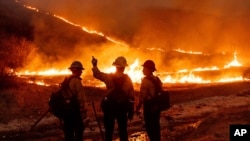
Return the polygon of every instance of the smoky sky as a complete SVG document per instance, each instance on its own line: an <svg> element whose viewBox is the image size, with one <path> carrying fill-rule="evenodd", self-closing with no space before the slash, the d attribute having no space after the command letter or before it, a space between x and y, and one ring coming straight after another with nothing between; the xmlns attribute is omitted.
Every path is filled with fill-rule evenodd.
<svg viewBox="0 0 250 141"><path fill-rule="evenodd" d="M178 48L190 51L200 51L208 53L223 52L236 52L247 58L249 57L245 50L247 50L250 45L249 36L250 38L250 22L249 18L250 14L250 0L164 0L135 0L131 1L125 0L45 0L22 0L23 2L49 12L63 16L74 22L88 27L88 28L97 30L117 39L128 43L131 47L146 48L161 48L165 50L169 50Z"/></svg>

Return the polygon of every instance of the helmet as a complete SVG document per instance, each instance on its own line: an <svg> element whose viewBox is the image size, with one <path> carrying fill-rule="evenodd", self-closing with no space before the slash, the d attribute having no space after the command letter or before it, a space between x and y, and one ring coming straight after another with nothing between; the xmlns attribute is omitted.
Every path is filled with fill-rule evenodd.
<svg viewBox="0 0 250 141"><path fill-rule="evenodd" d="M116 66L117 67L124 67L128 66L126 59L122 56L119 57L115 59L117 60L114 61L112 65Z"/></svg>
<svg viewBox="0 0 250 141"><path fill-rule="evenodd" d="M70 67L68 68L70 69L74 68L78 68L84 70L82 63L79 61L73 61Z"/></svg>
<svg viewBox="0 0 250 141"><path fill-rule="evenodd" d="M142 66L145 67L152 69L152 71L156 71L155 64L152 60L146 60Z"/></svg>

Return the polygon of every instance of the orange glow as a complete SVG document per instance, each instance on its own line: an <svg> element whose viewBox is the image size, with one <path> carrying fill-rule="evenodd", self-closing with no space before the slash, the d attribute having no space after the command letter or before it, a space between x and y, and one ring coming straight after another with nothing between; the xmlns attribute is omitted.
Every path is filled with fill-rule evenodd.
<svg viewBox="0 0 250 141"><path fill-rule="evenodd" d="M33 75L48 76L63 75L71 74L71 72L67 69L63 70L53 69L48 69L50 70L38 71L29 71L27 70L23 72L20 72L16 73L18 76L23 75Z"/></svg>
<svg viewBox="0 0 250 141"><path fill-rule="evenodd" d="M49 86L49 85L42 81L30 81L32 80L28 81L28 83L33 84L44 86Z"/></svg>
<svg viewBox="0 0 250 141"><path fill-rule="evenodd" d="M61 16L53 14L47 13L48 14L53 16L71 25L78 27L80 27L82 30L91 34L95 34L106 38L108 40L116 44L127 47L127 46L129 46L124 43L117 41L111 37L106 36L101 32L97 32L99 31L89 29L86 27L84 27L78 24L76 24L72 22ZM24 7L34 11L38 12L40 11L36 8L28 5L23 5ZM18 2L17 0L16 2Z"/></svg>
<svg viewBox="0 0 250 141"><path fill-rule="evenodd" d="M204 54L201 52L197 52L189 51L185 51L181 49L175 49L175 51L183 53L192 54Z"/></svg>
<svg viewBox="0 0 250 141"><path fill-rule="evenodd" d="M30 6L24 5L26 8L33 10L37 12L38 12L40 11L36 8Z"/></svg>
<svg viewBox="0 0 250 141"><path fill-rule="evenodd" d="M217 81L218 82L228 82L241 81L243 80L242 76L238 76L240 77L228 78L224 78Z"/></svg>
<svg viewBox="0 0 250 141"><path fill-rule="evenodd" d="M215 67L207 68L196 68L191 70L183 69L185 70L180 70L176 72L156 72L156 76L157 74L163 82L164 83L172 83L170 84L177 83L204 83L223 82L242 81L244 81L243 80L242 76L228 77L224 78L220 78L216 80L208 80L201 77L197 75L195 75L195 72L217 71L221 70L218 67L214 66ZM140 83L143 77L141 64L138 58L134 62L125 69L125 73L127 73L131 78L134 84L135 83ZM71 73L68 69L62 70L52 69L48 69L50 70L38 71L30 71L18 72L17 74L18 76L27 75L51 76L62 75L66 75ZM107 67L103 69L100 69L107 73L111 73L116 71L114 66L110 67ZM231 61L235 63L235 60ZM227 66L229 65L224 65Z"/></svg>
<svg viewBox="0 0 250 141"><path fill-rule="evenodd" d="M91 34L95 34L106 38L108 40L116 44L124 46L128 47L126 46L129 46L125 44L115 40L116 39L113 39L110 37L105 36L102 32L99 32L95 30L91 30L86 27L82 27L81 25L73 23L63 17L59 16L60 15L56 15L54 14L53 16L64 21L65 22L77 27L81 27L82 30Z"/></svg>
<svg viewBox="0 0 250 141"><path fill-rule="evenodd" d="M212 82L208 80L204 80L200 77L193 75L195 74L190 73L183 76L177 77L175 77L175 78L170 75L166 76L163 80L162 78L163 82L164 83L210 83Z"/></svg>
<svg viewBox="0 0 250 141"><path fill-rule="evenodd" d="M237 67L242 66L241 63L238 62L237 57L237 53L234 53L234 60L232 61L228 64L224 66L224 68Z"/></svg>
<svg viewBox="0 0 250 141"><path fill-rule="evenodd" d="M237 53L234 53L234 59L230 62L228 64L224 65L224 68L220 68L216 66L205 68L196 68L189 70L187 69L179 70L175 72L166 72L163 70L158 70L156 73L164 83L205 83L222 82L243 81L243 80L242 76L231 76L218 78L215 80L210 80L209 77L205 78L201 77L203 76L198 75L198 73L203 72L218 71L222 71L221 70L233 67L239 67L243 65L238 61L237 57ZM40 70L32 71L26 70L19 72L15 73L19 76L26 75L52 76L61 75L67 75L72 73L67 69L63 70L59 70L56 68L52 68L48 70ZM126 68L125 73L127 73L131 78L134 83L140 83L142 78L143 78L141 63L139 59L137 57L131 65ZM76 24L72 22L61 16L53 14L49 14L71 25L76 27L80 27L82 30L91 34L95 34L101 36L110 41L118 45L129 47L127 44L117 41L114 39L105 35L104 33L96 31L97 30L91 30L78 24ZM173 49L176 51L182 53L192 54L207 55L202 52L191 51L187 51L180 49ZM103 70L108 73L116 71L114 67L105 67L99 69ZM26 5L23 6L27 8L38 12L40 11L36 8ZM157 50L162 52L166 51L160 48L146 48L149 50ZM28 82L31 83L35 83L39 85L46 85L44 82L40 81L38 82ZM88 74L83 74L86 75Z"/></svg>
<svg viewBox="0 0 250 141"><path fill-rule="evenodd" d="M125 73L129 75L134 83L140 83L141 80L143 76L142 71L142 67L140 66L139 59L136 59L133 64L129 65L125 70ZM103 69L105 71L103 72L109 73L113 73L115 72L115 68L113 65L112 67L108 67Z"/></svg>

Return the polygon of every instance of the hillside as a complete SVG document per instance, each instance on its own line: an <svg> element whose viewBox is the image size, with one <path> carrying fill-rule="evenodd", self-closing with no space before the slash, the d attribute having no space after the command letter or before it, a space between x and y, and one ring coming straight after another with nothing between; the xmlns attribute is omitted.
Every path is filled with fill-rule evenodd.
<svg viewBox="0 0 250 141"><path fill-rule="evenodd" d="M78 26L73 26L55 17L51 14L46 14L46 12L37 12L33 10L26 8L19 3L17 3L13 0L7 0L9 1L2 0L4 1L0 1L0 37L14 36L26 38L26 39L31 41L36 44L39 48L39 50L45 54L53 55L62 53L60 54L67 56L68 52L66 51L63 52L59 50L74 49L77 45L81 45L83 47L87 47L93 45L99 45L108 42L106 38L95 34L91 34L84 31Z"/></svg>
<svg viewBox="0 0 250 141"><path fill-rule="evenodd" d="M163 112L161 116L161 129L162 140L177 141L229 141L229 126L232 124L244 124L249 125L250 99L249 81L242 82L220 83L203 85L197 84L188 84L181 87L166 87L170 92L171 109ZM63 59L69 56L82 59L90 64L90 60L76 56L80 54L90 59L92 54L88 51L94 51L104 44L114 44L102 36L85 32L78 26L74 26L59 19L50 14L46 14L46 11L38 12L34 10L28 9L13 0L0 0L0 73L1 71L3 62L10 60L19 60L19 58L13 58L13 53L3 52L10 50L9 46L3 46L8 43L10 37L20 38L24 38L38 49L38 53L43 55L47 58L36 64L40 67L54 60L57 62L64 57ZM58 120L48 112L37 125L31 131L31 128L34 124L48 110L48 100L52 91L57 89L56 85L44 86L27 83L26 79L10 77L11 81L6 81L0 77L0 141L46 141L50 140L57 141L63 140L63 134ZM156 62L164 61L162 65L157 65L168 69L156 68L161 71L170 70L171 63L175 64L175 72L179 68L177 62L182 62L179 66L187 68L187 64L207 66L216 62L218 66L223 66L225 61L231 61L230 57L220 53L214 56L195 55L171 51L161 51L149 50L145 49L150 46L157 47L175 47L168 42L178 29L178 35L173 42L176 43L183 40L182 35L188 32L197 21L187 21L196 14L183 11L167 10L165 14L170 15L166 18L162 19L163 23L155 20L162 16L156 17L153 14L147 17L149 13L145 13L144 25L139 27L140 35L134 46L143 48L136 53L127 48L126 51L130 53L128 59L135 59L131 54L136 54L136 57L140 56L139 51L141 51L151 57L157 58L158 54L165 55L163 59ZM103 125L102 120L103 114L100 109L100 102L103 97L105 89L94 86L87 86L85 82L94 79L92 75L88 77L83 76L86 93L88 113L88 117L85 121L86 125L86 129L84 133L86 140L93 141L97 141L101 140L100 131L98 127L97 120ZM145 128L142 114L134 117L128 128L131 140L141 140L146 141ZM118 49L117 47L113 50L105 46L105 50L97 50L103 53L103 58L99 57L101 61L112 59L109 54L111 51L115 54ZM228 71L212 71L203 73L210 73L209 77L218 74L224 74ZM22 48L18 50L14 43L12 52L20 53L17 51L23 52ZM136 85L136 102L138 102L139 86L141 85ZM97 117L95 117L92 104L96 105ZM54 78L51 82L58 84L60 82L58 78ZM204 18L202 14L194 16L199 20ZM207 31L202 26L198 26L197 30L199 29ZM159 41L158 33L164 33ZM234 68L233 74L237 73L239 68ZM30 80L41 79L31 76ZM212 21L217 21L217 18L210 17ZM18 81L11 85L7 82L15 82L17 78ZM183 23L180 29L179 23ZM144 40L146 44L140 44ZM91 69L87 65L86 70ZM196 42L191 39L192 44ZM164 21L168 22L167 27ZM181 17L176 21L176 17ZM3 53L7 54L3 58ZM149 35L148 28L151 31ZM69 65L63 65L64 68ZM114 132L117 133L117 127ZM6 40L5 44L1 43ZM10 66L13 65L11 61ZM188 24L192 26L186 26Z"/></svg>
<svg viewBox="0 0 250 141"><path fill-rule="evenodd" d="M199 31L201 31L202 36L204 33L204 39L208 39L207 34L211 32L212 35L213 30L209 31L202 25L195 27L192 26L192 30L186 27L195 23L206 19L215 25L218 25L223 22L223 19L215 16L202 13L197 13L193 11L188 11L177 9L150 9L143 12L139 21L136 31L132 31L136 29L127 29L134 33L131 35L124 34L123 36L136 36L134 37L129 37L131 42L129 42L133 49L138 48L141 50L136 50L128 49L120 50L116 47L110 49L109 46L103 46L109 44L115 45L114 43L109 41L105 36L90 33L83 31L81 27L72 25L60 19L53 16L53 13L49 13L40 9L38 11L29 9L18 3L13 0L6 1L0 1L0 34L1 40L8 40L7 36L23 37L35 44L38 50L39 55L43 56L41 63L47 62L51 63L60 61L66 58L78 58L85 60L91 57L91 55L101 51L101 56L105 56L103 60L107 60L112 58L106 58L106 51L116 54L126 54L133 62L136 57L151 58L151 54L154 53L160 59L155 61L165 70L174 71L181 69L217 66L222 67L233 58L232 51L225 54L214 52L212 47L217 47L211 43L211 48L206 48L205 53L212 50L212 54L208 55L182 54L183 53L173 51L173 49L180 48L177 44L183 41L187 34ZM192 47L192 50L201 50L196 47L202 47L203 43L198 46L194 44L205 40L201 39L201 40L192 42L192 46L186 45L185 46L181 45L180 47L185 49L187 46ZM165 51L161 52L155 50L148 50L148 48L155 47ZM193 39L200 39L195 35ZM209 34L209 39L214 37ZM97 51L101 46L103 49ZM91 54L85 58L86 54ZM113 32L120 32L118 30ZM135 54L131 54L132 51Z"/></svg>

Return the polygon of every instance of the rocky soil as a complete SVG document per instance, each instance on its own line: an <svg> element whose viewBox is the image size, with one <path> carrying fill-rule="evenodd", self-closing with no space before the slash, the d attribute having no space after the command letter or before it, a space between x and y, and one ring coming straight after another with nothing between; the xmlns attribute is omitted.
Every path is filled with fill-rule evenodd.
<svg viewBox="0 0 250 141"><path fill-rule="evenodd" d="M161 121L161 128L162 140L175 141L229 141L229 124L250 124L250 82L234 82L236 83L231 83L207 85L197 85L197 84L182 86L165 86L171 93L171 103L172 107L169 110L162 112ZM48 108L47 104L50 93L56 90L57 86L41 86L33 84L26 84L12 89L5 89L0 91L0 141L7 141L17 140L22 141L58 141L63 140L63 134L58 120L52 115L46 112ZM104 88L89 87L85 87L87 93L88 107L88 118L85 120L86 128L84 132L85 140L92 141L101 141L101 131L103 132L102 113L99 107L99 102L103 96ZM129 123L128 128L130 135L130 140L138 139L142 141L146 141L147 139L145 132L143 120L143 115L133 117L135 118ZM45 115L37 125L31 129L31 127L44 115ZM93 104L97 113L97 118L95 116L93 108ZM99 128L97 120L98 120L101 125L101 130ZM115 135L113 140L118 140ZM138 96L138 91L136 91L136 96ZM136 90L139 88L136 85Z"/></svg>

